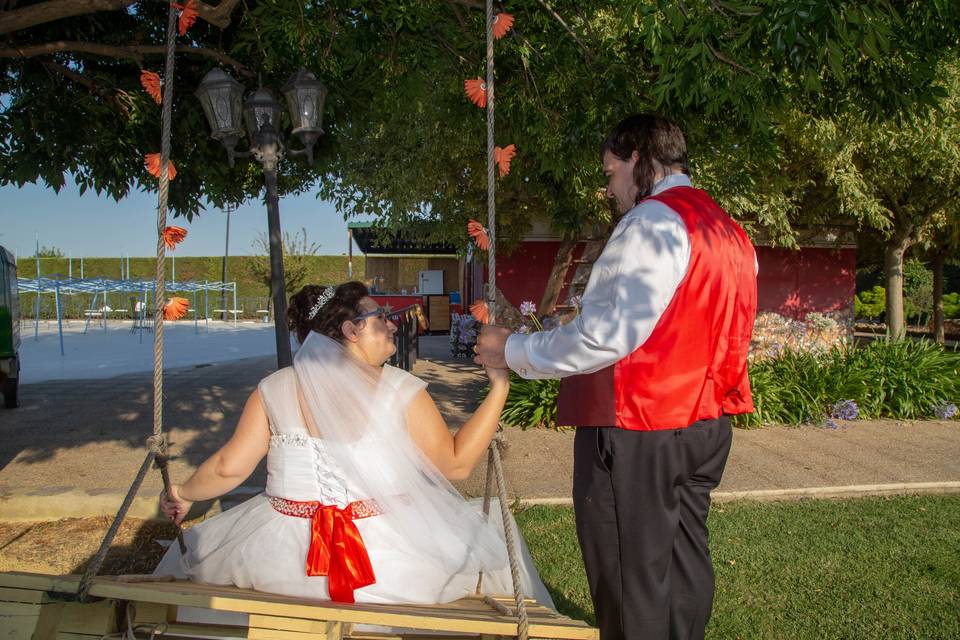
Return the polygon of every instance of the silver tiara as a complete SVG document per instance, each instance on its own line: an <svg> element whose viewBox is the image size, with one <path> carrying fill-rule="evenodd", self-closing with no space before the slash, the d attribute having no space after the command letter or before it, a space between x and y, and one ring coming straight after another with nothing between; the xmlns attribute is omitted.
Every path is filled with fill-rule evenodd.
<svg viewBox="0 0 960 640"><path fill-rule="evenodd" d="M315 304L310 310L308 316L308 320L312 320L319 312L322 307L333 298L336 290L335 286L328 286L323 292Z"/></svg>

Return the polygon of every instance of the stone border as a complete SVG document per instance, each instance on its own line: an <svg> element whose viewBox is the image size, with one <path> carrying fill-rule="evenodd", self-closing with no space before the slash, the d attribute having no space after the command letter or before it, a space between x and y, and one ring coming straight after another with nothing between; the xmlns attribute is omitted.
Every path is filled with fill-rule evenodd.
<svg viewBox="0 0 960 640"><path fill-rule="evenodd" d="M125 495L116 491L86 491L74 489L63 489L0 495L0 522L46 521L70 518L114 516ZM856 485L825 487L732 491L717 491L712 494L713 501L719 503L741 500L770 501L808 499L824 499L895 495L960 493L960 481L932 482ZM195 504L191 517L210 516L262 492L260 487L240 487L221 499ZM145 519L157 519L161 517L157 507L157 498L153 494L135 497L128 512L129 517ZM515 503L521 506L550 505L569 506L573 503L570 497L550 498L518 498Z"/></svg>

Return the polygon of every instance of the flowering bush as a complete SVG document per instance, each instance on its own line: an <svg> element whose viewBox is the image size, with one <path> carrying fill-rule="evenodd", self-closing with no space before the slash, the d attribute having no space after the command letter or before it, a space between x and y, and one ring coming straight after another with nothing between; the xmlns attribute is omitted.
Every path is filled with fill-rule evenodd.
<svg viewBox="0 0 960 640"><path fill-rule="evenodd" d="M913 419L956 415L956 405L947 404L948 400L960 397L960 354L929 342L907 340L898 342L874 341L861 348L843 344L824 351L781 348L778 354L750 362L749 373L755 408L755 413L736 416L738 426L761 426L765 424L823 423L828 427L837 424L831 420L871 419L883 417Z"/></svg>
<svg viewBox="0 0 960 640"><path fill-rule="evenodd" d="M852 400L841 400L833 405L831 412L831 418L845 420L856 420L859 415L859 408L856 402Z"/></svg>
<svg viewBox="0 0 960 640"><path fill-rule="evenodd" d="M478 323L471 315L465 314L457 314L453 320L451 327L450 335L451 351L455 357L471 357L474 345L476 344L479 327Z"/></svg>
<svg viewBox="0 0 960 640"><path fill-rule="evenodd" d="M758 314L755 322L749 358L751 362L761 361L767 358L777 357L783 350L826 352L833 347L849 343L853 333L853 323L848 313L827 314L816 312L809 313L801 320L789 318L775 313L768 312Z"/></svg>
<svg viewBox="0 0 960 640"><path fill-rule="evenodd" d="M936 407L934 411L934 415L941 420L947 420L952 419L958 415L958 408L956 404L952 403L946 403Z"/></svg>

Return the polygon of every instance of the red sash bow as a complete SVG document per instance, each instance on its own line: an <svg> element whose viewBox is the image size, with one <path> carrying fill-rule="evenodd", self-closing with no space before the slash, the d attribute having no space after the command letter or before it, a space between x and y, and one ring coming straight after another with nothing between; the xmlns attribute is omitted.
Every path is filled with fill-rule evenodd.
<svg viewBox="0 0 960 640"><path fill-rule="evenodd" d="M306 571L308 576L327 576L329 593L332 601L354 603L354 590L375 583L375 577L365 545L354 520L382 514L378 504L372 500L352 502L342 509L334 505L324 505L317 501L301 502L271 497L270 501L275 510L289 516L308 518L312 520L311 540L306 557Z"/></svg>

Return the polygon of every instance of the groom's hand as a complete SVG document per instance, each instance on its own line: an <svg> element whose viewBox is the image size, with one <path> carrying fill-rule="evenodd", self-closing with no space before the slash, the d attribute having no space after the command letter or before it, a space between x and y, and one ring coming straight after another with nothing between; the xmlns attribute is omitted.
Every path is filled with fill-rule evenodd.
<svg viewBox="0 0 960 640"><path fill-rule="evenodd" d="M504 354L506 341L512 332L509 328L489 325L483 325L477 341L475 363L489 368L507 368Z"/></svg>

